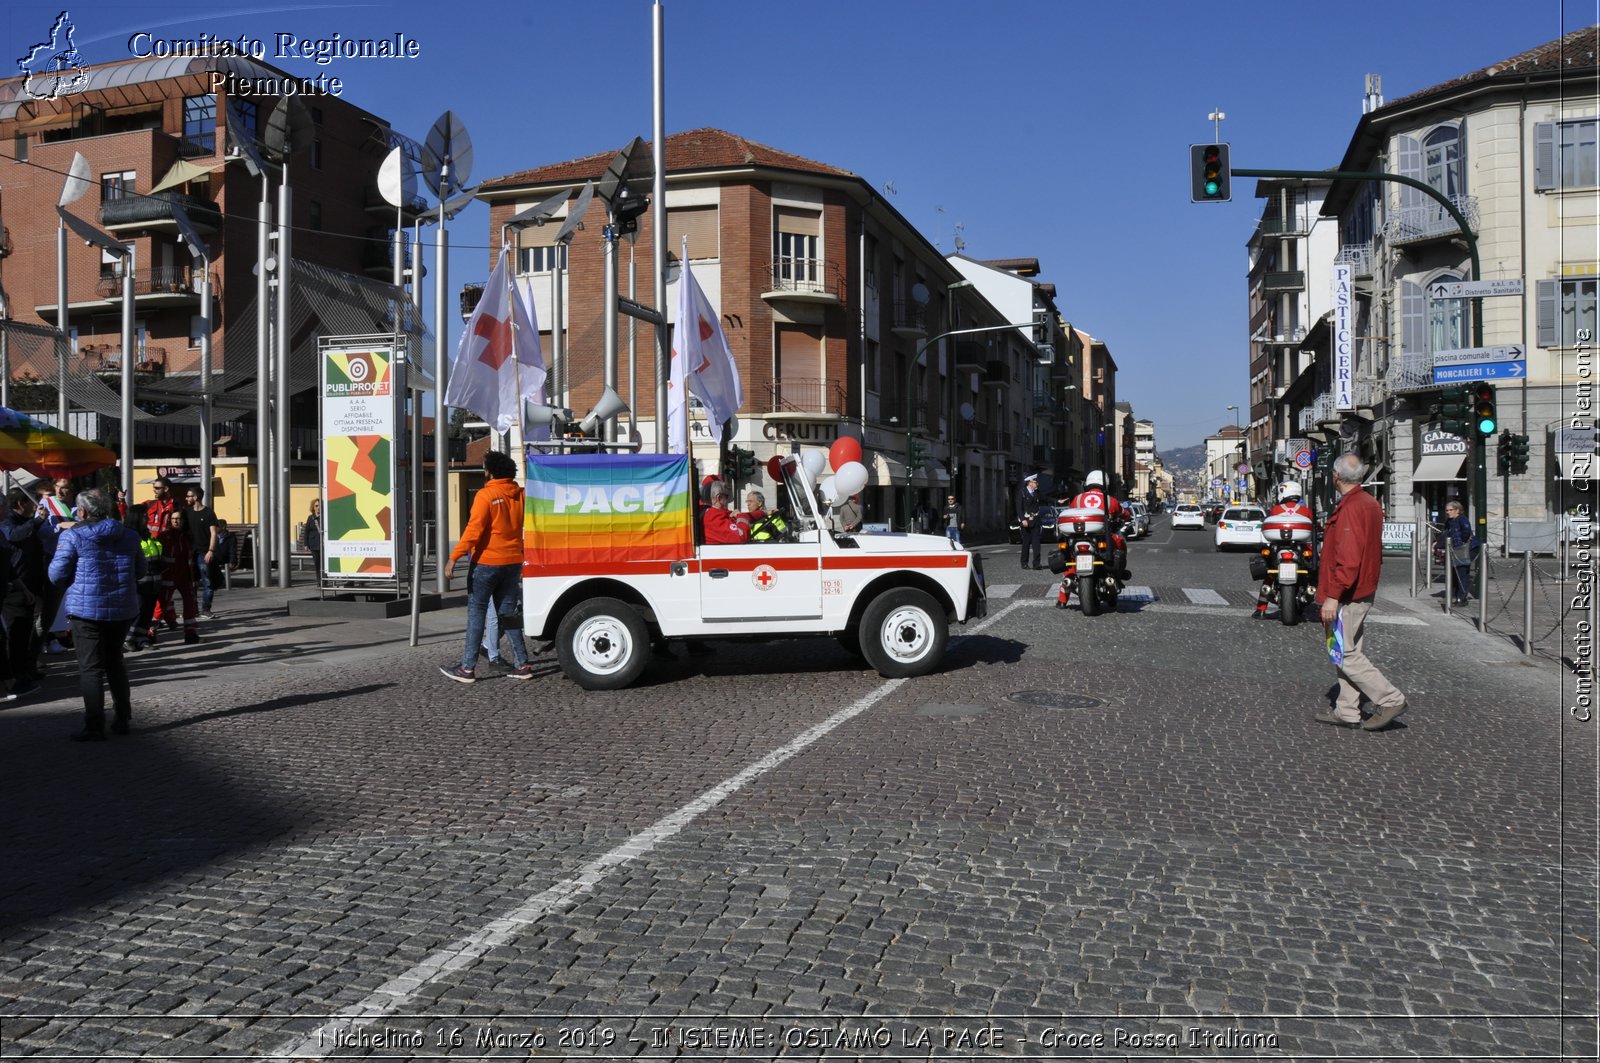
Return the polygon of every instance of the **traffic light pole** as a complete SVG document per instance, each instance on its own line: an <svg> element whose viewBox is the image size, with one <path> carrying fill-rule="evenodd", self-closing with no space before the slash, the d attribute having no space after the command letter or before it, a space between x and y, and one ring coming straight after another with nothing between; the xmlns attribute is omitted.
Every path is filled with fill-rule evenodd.
<svg viewBox="0 0 1600 1063"><path fill-rule="evenodd" d="M1402 175L1378 172L1329 170L1320 171L1266 169L1232 169L1231 174L1246 177L1292 178L1336 181L1382 181L1401 184L1419 190L1439 203L1457 224L1466 243L1471 265L1471 281L1481 280L1481 269L1477 238L1464 216L1445 194L1420 180ZM1487 547L1487 471L1486 464L1487 440L1472 426L1474 445L1474 505L1476 530L1480 544ZM1482 347L1482 300L1474 297L1471 301L1472 338L1471 347Z"/></svg>

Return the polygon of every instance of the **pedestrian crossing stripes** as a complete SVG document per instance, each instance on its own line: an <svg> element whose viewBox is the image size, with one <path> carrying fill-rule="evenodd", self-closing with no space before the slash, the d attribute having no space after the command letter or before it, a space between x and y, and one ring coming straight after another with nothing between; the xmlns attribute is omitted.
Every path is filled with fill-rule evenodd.
<svg viewBox="0 0 1600 1063"><path fill-rule="evenodd" d="M1226 606L1228 604L1225 598L1215 590L1205 589L1183 588L1183 592L1193 604Z"/></svg>
<svg viewBox="0 0 1600 1063"><path fill-rule="evenodd" d="M1121 596L1122 600L1152 602L1156 600L1156 596L1151 586L1139 585L1129 585L1124 588Z"/></svg>
<svg viewBox="0 0 1600 1063"><path fill-rule="evenodd" d="M1202 614L1214 613L1218 608L1235 610L1240 617L1248 617L1254 601L1254 593L1235 589L1236 601L1231 601L1215 588L1167 588L1159 592L1150 585L1127 585L1118 598L1124 604L1155 605L1163 612ZM1060 581L1050 581L1042 589L1033 584L990 584L985 592L990 600L1009 599L1029 593L1036 593L1053 604L1057 599ZM1427 620L1415 616L1373 613L1368 616L1367 623L1396 626L1427 626ZM1186 601L1176 596L1180 589ZM1270 614L1275 620L1277 613Z"/></svg>

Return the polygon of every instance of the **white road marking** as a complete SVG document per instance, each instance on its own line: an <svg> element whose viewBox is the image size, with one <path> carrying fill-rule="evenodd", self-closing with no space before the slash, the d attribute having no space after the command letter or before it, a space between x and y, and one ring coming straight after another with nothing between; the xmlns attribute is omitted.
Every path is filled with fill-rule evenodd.
<svg viewBox="0 0 1600 1063"><path fill-rule="evenodd" d="M1377 624L1383 624L1399 626L1427 626L1427 621L1418 617L1406 616L1374 615L1369 613L1364 623Z"/></svg>
<svg viewBox="0 0 1600 1063"><path fill-rule="evenodd" d="M847 708L807 730L607 852L581 866L575 874L530 897L506 914L487 923L481 929L435 951L410 969L384 983L352 1007L270 1058L321 1059L338 1047L336 1035L367 1026L406 1007L423 987L444 975L463 970L492 949L509 942L543 917L563 911L595 888L618 869L641 858L745 786L807 749L832 731L870 708L908 681L902 678L888 680ZM1024 604L1016 601L963 634L979 633Z"/></svg>
<svg viewBox="0 0 1600 1063"><path fill-rule="evenodd" d="M1184 593L1192 603L1204 605L1217 605L1224 606L1228 604L1225 598L1216 591L1209 589L1182 588Z"/></svg>
<svg viewBox="0 0 1600 1063"><path fill-rule="evenodd" d="M1017 584L993 584L986 587L986 595L990 598L1008 598L1014 596L1019 589L1021 585Z"/></svg>
<svg viewBox="0 0 1600 1063"><path fill-rule="evenodd" d="M1156 601L1157 597L1150 586L1138 585L1130 585L1125 587L1121 595L1122 599L1134 601Z"/></svg>

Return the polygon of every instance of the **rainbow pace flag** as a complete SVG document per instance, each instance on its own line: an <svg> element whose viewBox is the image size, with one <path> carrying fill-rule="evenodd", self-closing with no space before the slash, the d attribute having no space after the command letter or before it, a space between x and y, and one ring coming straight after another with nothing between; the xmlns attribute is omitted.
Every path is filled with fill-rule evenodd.
<svg viewBox="0 0 1600 1063"><path fill-rule="evenodd" d="M621 454L547 455L530 450L527 459L524 536L525 570L561 570L575 567L590 571L634 563L678 560L693 557L692 507L687 455Z"/></svg>

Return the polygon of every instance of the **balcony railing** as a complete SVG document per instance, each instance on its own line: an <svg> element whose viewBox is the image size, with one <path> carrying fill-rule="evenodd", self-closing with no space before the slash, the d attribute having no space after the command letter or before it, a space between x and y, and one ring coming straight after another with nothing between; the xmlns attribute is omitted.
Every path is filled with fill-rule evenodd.
<svg viewBox="0 0 1600 1063"><path fill-rule="evenodd" d="M1261 221L1261 231L1263 236L1276 236L1280 237L1304 235L1310 231L1307 224L1297 213L1289 216L1272 216L1264 217Z"/></svg>
<svg viewBox="0 0 1600 1063"><path fill-rule="evenodd" d="M1335 397L1332 392L1323 392L1316 396L1312 405L1313 419L1318 422L1338 419L1339 413L1335 407Z"/></svg>
<svg viewBox="0 0 1600 1063"><path fill-rule="evenodd" d="M991 359L986 362L983 382L986 386L1009 387L1012 381L1011 368L1008 362L998 359Z"/></svg>
<svg viewBox="0 0 1600 1063"><path fill-rule="evenodd" d="M812 378L798 378L784 377L771 382L768 387L769 411L775 413L804 413L842 416L846 414L846 389L841 383ZM899 407L889 406L888 410L903 409L903 405Z"/></svg>
<svg viewBox="0 0 1600 1063"><path fill-rule="evenodd" d="M197 272L189 266L155 267L134 272L134 296L165 295L196 295L200 278ZM121 293L123 272L119 269L100 277L98 285L99 296L106 299L115 298ZM214 273L211 277L212 289L216 290L216 278Z"/></svg>
<svg viewBox="0 0 1600 1063"><path fill-rule="evenodd" d="M1316 421L1313 409L1308 407L1299 411L1296 422L1298 430L1303 433L1315 426Z"/></svg>
<svg viewBox="0 0 1600 1063"><path fill-rule="evenodd" d="M97 373L120 372L122 364L122 349L120 343L89 343L80 344L79 353L89 365L91 371ZM159 376L165 374L167 363L167 353L164 347L148 344L136 351L135 371Z"/></svg>
<svg viewBox="0 0 1600 1063"><path fill-rule="evenodd" d="M1050 456L1053 448L1049 445L1045 444L1035 444L1032 449L1032 460L1035 465L1043 466L1050 464Z"/></svg>
<svg viewBox="0 0 1600 1063"><path fill-rule="evenodd" d="M1400 208L1387 218L1382 232L1389 242L1399 245L1444 238L1460 235L1460 227L1454 218L1436 201L1431 199L1420 205ZM1477 197L1458 195L1449 197L1450 201L1462 214L1474 232L1480 227Z"/></svg>
<svg viewBox="0 0 1600 1063"><path fill-rule="evenodd" d="M100 210L101 224L108 228L141 224L173 223L175 206L181 206L189 219L198 227L217 228L220 223L220 215L215 205L209 201L191 194L169 191L143 195L124 195L103 201Z"/></svg>
<svg viewBox="0 0 1600 1063"><path fill-rule="evenodd" d="M789 257L776 260L771 264L771 292L788 293L804 296L824 297L842 301L843 277L838 265L819 259Z"/></svg>
<svg viewBox="0 0 1600 1063"><path fill-rule="evenodd" d="M1037 390L1032 393L1032 408L1034 413L1047 415L1053 413L1057 406L1057 402L1054 392L1047 390Z"/></svg>
<svg viewBox="0 0 1600 1063"><path fill-rule="evenodd" d="M955 342L955 359L957 367L979 368L983 366L986 360L987 349L985 345L976 341L967 340Z"/></svg>
<svg viewBox="0 0 1600 1063"><path fill-rule="evenodd" d="M1381 381L1366 379L1354 381L1352 392L1356 407L1373 407L1380 403L1386 394L1386 389Z"/></svg>
<svg viewBox="0 0 1600 1063"><path fill-rule="evenodd" d="M1388 390L1392 393L1401 393L1431 390L1438 386L1434 383L1431 353L1424 354L1403 354L1398 358L1391 361L1387 377Z"/></svg>
<svg viewBox="0 0 1600 1063"><path fill-rule="evenodd" d="M922 333L927 332L928 307L911 300L895 300L892 305L892 329L897 332Z"/></svg>
<svg viewBox="0 0 1600 1063"><path fill-rule="evenodd" d="M1335 264L1349 264L1352 268L1353 276L1357 278L1373 276L1374 250L1371 241L1363 244L1345 245L1340 249L1335 259Z"/></svg>
<svg viewBox="0 0 1600 1063"><path fill-rule="evenodd" d="M1263 291L1270 292L1277 292L1300 291L1305 289L1305 274L1303 270L1269 272L1264 274L1262 284Z"/></svg>
<svg viewBox="0 0 1600 1063"><path fill-rule="evenodd" d="M215 154L216 130L212 130L190 134L180 137L179 154L185 158L191 158Z"/></svg>

